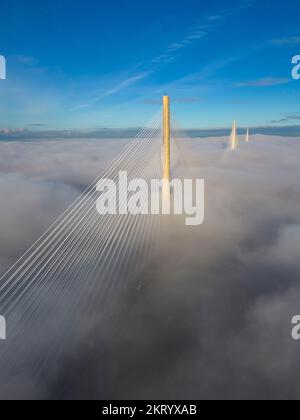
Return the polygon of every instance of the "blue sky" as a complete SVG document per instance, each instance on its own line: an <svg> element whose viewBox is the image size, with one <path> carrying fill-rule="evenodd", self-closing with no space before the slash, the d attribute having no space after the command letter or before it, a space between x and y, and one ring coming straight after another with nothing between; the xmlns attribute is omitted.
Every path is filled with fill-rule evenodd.
<svg viewBox="0 0 300 420"><path fill-rule="evenodd" d="M7 59L7 81L0 80L0 128L55 129L79 129L92 130L103 127L131 127L144 125L156 111L161 96L165 91L172 97L175 121L184 128L212 128L229 126L235 117L242 126L297 125L300 121L300 82L291 79L291 57L300 53L300 3L296 0L171 0L87 0L33 1L1 0L0 53Z"/></svg>

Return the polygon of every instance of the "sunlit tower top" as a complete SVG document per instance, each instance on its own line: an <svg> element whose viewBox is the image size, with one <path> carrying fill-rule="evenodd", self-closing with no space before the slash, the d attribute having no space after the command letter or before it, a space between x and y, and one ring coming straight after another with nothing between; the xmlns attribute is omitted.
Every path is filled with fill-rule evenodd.
<svg viewBox="0 0 300 420"><path fill-rule="evenodd" d="M231 135L231 139L230 137L231 143L231 150L233 151L237 149L238 145L237 129L237 125L235 120L234 119Z"/></svg>
<svg viewBox="0 0 300 420"><path fill-rule="evenodd" d="M245 140L247 144L250 140L250 134L249 129L247 129L246 133L246 137Z"/></svg>

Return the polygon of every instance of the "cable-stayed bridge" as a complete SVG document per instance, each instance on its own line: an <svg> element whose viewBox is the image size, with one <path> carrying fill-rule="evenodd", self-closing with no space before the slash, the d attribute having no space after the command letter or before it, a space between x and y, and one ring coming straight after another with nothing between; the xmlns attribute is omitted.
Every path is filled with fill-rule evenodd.
<svg viewBox="0 0 300 420"><path fill-rule="evenodd" d="M97 185L103 179L117 180L121 171L126 172L129 179L143 179L149 184L154 178L169 182L171 177L183 177L185 165L181 165L182 152L170 131L169 99L165 96L163 111L159 110L153 119L127 146L114 160L107 169L96 178L77 199L49 228L0 280L0 314L5 316L7 321L7 341L0 348L0 364L4 364L5 369L20 370L24 364L42 372L52 352L59 352L60 345L66 340L71 340L75 328L93 315L102 312L108 316L116 300L131 287L138 289L142 287L140 274L155 255L163 227L163 218L158 215L147 214L115 214L99 215L95 205L99 196ZM119 207L125 207L127 197L123 188L118 191ZM41 342L47 340L44 336L53 336L52 345L41 351ZM163 182L165 193L168 189ZM172 153L170 148L172 142Z"/></svg>
<svg viewBox="0 0 300 420"><path fill-rule="evenodd" d="M7 340L0 348L0 365L9 376L13 371L17 376L25 366L37 375L43 375L48 363L65 351L66 343L75 343L79 340L80 332L94 327L93 322L108 323L117 305L122 306L122 296L134 289L137 293L143 286L144 272L161 251L160 246L170 218L156 214L140 214L120 213L100 215L97 210L96 205L99 194L97 186L101 180L108 179L117 183L120 172L126 172L129 179L144 179L149 185L153 179L162 179L162 199L170 199L169 181L174 178L183 179L191 177L186 146L175 131L171 131L169 97L164 97L163 106L149 123L127 146L114 160L86 189L78 198L49 228L0 280L0 314L5 316L7 321ZM127 206L126 186L118 186L118 208L123 208ZM231 150L237 149L236 123L234 123L231 139Z"/></svg>

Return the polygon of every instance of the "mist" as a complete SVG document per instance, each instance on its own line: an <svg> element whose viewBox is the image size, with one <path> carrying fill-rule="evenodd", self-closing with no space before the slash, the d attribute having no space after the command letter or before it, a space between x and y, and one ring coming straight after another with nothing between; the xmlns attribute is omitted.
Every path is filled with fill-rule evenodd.
<svg viewBox="0 0 300 420"><path fill-rule="evenodd" d="M300 261L298 255L300 243L300 144L298 138L255 135L247 145L241 135L239 149L231 154L227 149L228 137L201 139L178 140L176 146L191 174L205 180L205 220L203 226L186 227L179 216L160 221L161 227L152 238L153 251L131 278L120 266L114 275L124 285L113 301L95 301L90 312L77 305L74 319L72 294L53 303L49 294L40 290L36 297L45 303L43 312L35 319L29 318L21 324L24 332L36 329L35 338L28 347L18 346L23 337L19 335L0 343L1 367L0 398L43 399L298 399L300 395L300 343L291 339L291 318L300 312ZM106 141L0 142L0 193L2 198L0 206L0 269L3 274L99 173L128 141L115 139ZM94 289L86 287L86 301L90 300ZM36 370L35 357L43 361ZM174 161L173 175L180 170Z"/></svg>

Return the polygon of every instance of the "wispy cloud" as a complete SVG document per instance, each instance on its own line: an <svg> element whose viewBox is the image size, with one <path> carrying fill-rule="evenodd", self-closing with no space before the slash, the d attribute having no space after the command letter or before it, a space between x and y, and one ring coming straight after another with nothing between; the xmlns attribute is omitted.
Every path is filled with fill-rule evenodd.
<svg viewBox="0 0 300 420"><path fill-rule="evenodd" d="M148 66L144 66L145 70L138 74L122 81L115 86L103 93L73 108L72 111L76 111L82 109L90 107L103 99L118 93L122 90L131 86L142 80L146 79L155 72L162 66L174 61L176 57L176 53L189 47L203 38L216 28L221 22L230 17L234 16L251 7L256 3L256 0L242 0L239 6L222 12L218 14L207 16L195 25L185 34L181 40L172 42L160 55L153 58Z"/></svg>
<svg viewBox="0 0 300 420"><path fill-rule="evenodd" d="M290 79L286 78L281 78L270 77L266 78L255 80L238 83L234 86L237 88L248 87L269 87L282 85L286 84L290 82Z"/></svg>
<svg viewBox="0 0 300 420"><path fill-rule="evenodd" d="M228 18L236 15L251 7L255 4L257 0L242 0L239 6L223 11L218 14L206 16L202 21L192 27L185 35L182 39L172 43L167 49L164 53L159 56L154 58L152 62L155 64L165 64L174 59L174 53L189 47L196 42L200 40L206 36L212 31L217 28L219 24Z"/></svg>
<svg viewBox="0 0 300 420"><path fill-rule="evenodd" d="M125 88L129 87L137 82L147 78L150 74L150 71L146 71L146 72L141 73L134 76L126 79L121 82L117 85L111 89L105 92L101 97L107 97L119 92L121 90Z"/></svg>
<svg viewBox="0 0 300 420"><path fill-rule="evenodd" d="M153 64L165 64L169 62L174 60L175 58L174 54L180 50L185 49L201 39L207 35L209 31L213 28L213 25L203 24L194 26L181 40L171 43L167 48L164 53L154 58L152 61Z"/></svg>
<svg viewBox="0 0 300 420"><path fill-rule="evenodd" d="M78 105L71 109L71 111L76 111L91 107L100 101L106 98L116 94L122 90L131 86L138 82L146 79L157 70L160 66L165 65L169 63L175 59L174 54L179 50L186 48L192 44L199 40L207 34L207 30L213 26L206 24L202 24L193 28L193 30L189 31L183 39L179 42L175 42L170 45L163 53L153 59L148 67L148 69L134 76L127 78L119 83L115 86L100 94L90 99L84 103Z"/></svg>
<svg viewBox="0 0 300 420"><path fill-rule="evenodd" d="M271 121L272 124L287 122L292 121L300 121L300 112L296 112L298 113L294 113L288 114L283 118L276 120Z"/></svg>
<svg viewBox="0 0 300 420"><path fill-rule="evenodd" d="M226 19L237 14L250 7L253 6L256 0L246 0L241 2L240 6L232 9L226 10L216 15L211 15L207 16L200 22L192 27L185 35L182 39L169 45L165 53L159 56L154 58L152 62L156 64L164 64L174 58L172 55L177 52L186 48L205 37Z"/></svg>
<svg viewBox="0 0 300 420"><path fill-rule="evenodd" d="M272 40L271 43L273 46L282 47L280 46L293 45L299 45L300 43L300 36L291 36L293 37L289 37L280 39Z"/></svg>
<svg viewBox="0 0 300 420"><path fill-rule="evenodd" d="M242 53L238 53L225 58L219 59L206 65L202 67L200 71L189 74L184 77L175 80L163 87L166 89L170 89L175 86L179 86L181 85L185 87L188 85L193 86L196 84L199 85L199 82L209 78L215 74L222 69L240 60L245 57L247 53L243 51ZM154 92L157 93L161 93L161 88Z"/></svg>
<svg viewBox="0 0 300 420"><path fill-rule="evenodd" d="M147 78L150 74L150 71L146 71L129 78L127 78L120 82L118 84L99 95L92 98L86 102L76 106L76 107L72 108L72 111L76 111L82 109L87 108L95 104L101 100L105 98L109 97L119 92L124 89L129 87L142 80Z"/></svg>
<svg viewBox="0 0 300 420"><path fill-rule="evenodd" d="M286 122L289 120L285 118L281 118L283 119L276 120L272 120L271 123L272 124L277 124L281 123Z"/></svg>
<svg viewBox="0 0 300 420"><path fill-rule="evenodd" d="M207 19L207 20L212 21L216 21L222 19L222 15L211 15L213 16L209 16Z"/></svg>
<svg viewBox="0 0 300 420"><path fill-rule="evenodd" d="M12 57L17 60L17 61L23 65L25 65L32 66L37 64L38 62L38 60L31 56L23 55L16 55Z"/></svg>
<svg viewBox="0 0 300 420"><path fill-rule="evenodd" d="M37 127L45 127L49 125L45 123L30 123L32 124L27 124L28 127L34 127L32 128Z"/></svg>

